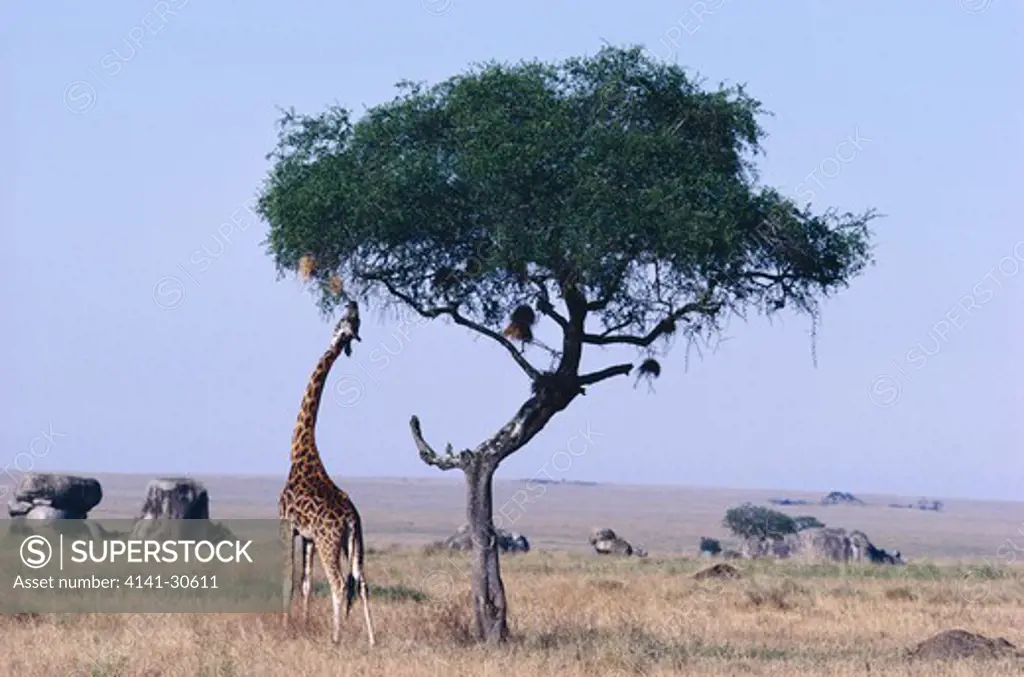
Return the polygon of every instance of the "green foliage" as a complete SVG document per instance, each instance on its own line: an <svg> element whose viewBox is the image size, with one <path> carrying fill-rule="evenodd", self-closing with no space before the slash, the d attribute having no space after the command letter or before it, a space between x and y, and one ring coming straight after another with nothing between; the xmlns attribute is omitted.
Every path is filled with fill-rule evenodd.
<svg viewBox="0 0 1024 677"><path fill-rule="evenodd" d="M284 114L269 176L258 199L258 211L270 226L266 244L280 275L294 270L303 254L316 258L321 308L328 313L340 299L326 289L331 273L343 278L347 296L413 306L431 317L448 314L497 330L517 305L561 297L586 300L570 311L601 323L607 332L633 332L631 340L608 341L645 347L676 332L689 336L714 329L731 311L742 315L748 307L771 314L787 307L815 314L818 300L843 287L870 262L868 224L875 214L814 214L772 189L759 186L752 158L760 152L762 105L738 87L705 91L679 67L647 58L641 48L607 48L593 56L552 63L484 64L430 87L403 81L394 100L371 108L356 123L347 109L336 106L316 115Z"/></svg>
<svg viewBox="0 0 1024 677"><path fill-rule="evenodd" d="M825 524L819 521L816 517L808 515L793 517L796 528L796 531L800 531L812 528L821 528L825 527Z"/></svg>
<svg viewBox="0 0 1024 677"><path fill-rule="evenodd" d="M388 586L382 586L371 584L369 588L369 594L374 598L379 598L397 602L408 601L420 603L427 601L428 597L426 593L416 589L402 585ZM316 581L313 586L313 596L329 598L331 594L328 582L324 581Z"/></svg>
<svg viewBox="0 0 1024 677"><path fill-rule="evenodd" d="M726 513L722 524L736 536L742 538L754 538L778 540L789 534L797 533L797 522L791 517L783 513L760 506L746 503L738 507L730 508Z"/></svg>
<svg viewBox="0 0 1024 677"><path fill-rule="evenodd" d="M719 540L701 536L699 550L703 553L707 553L713 556L719 554L722 550Z"/></svg>
<svg viewBox="0 0 1024 677"><path fill-rule="evenodd" d="M428 597L425 593L417 589L402 585L386 586L381 586L370 584L370 595L376 598L386 599L392 601L403 601L422 602L427 601Z"/></svg>

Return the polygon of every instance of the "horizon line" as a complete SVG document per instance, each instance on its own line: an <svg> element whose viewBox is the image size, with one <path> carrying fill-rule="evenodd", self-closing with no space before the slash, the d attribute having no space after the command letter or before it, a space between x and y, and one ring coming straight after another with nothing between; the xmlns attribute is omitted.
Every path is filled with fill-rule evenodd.
<svg viewBox="0 0 1024 677"><path fill-rule="evenodd" d="M930 494L903 492L853 491L846 489L817 489L681 484L656 482L646 483L634 483L596 480L579 478L575 479L549 480L543 482L543 486L558 485L576 486L585 485L610 486L626 488L640 488L729 491L779 492L778 498L785 498L785 492L801 494L817 494L824 496L834 491L841 491L858 496L893 497L906 498L914 497L945 501L1024 504L1024 499L996 498L985 498L974 496L942 496ZM203 472L198 473L98 471L90 471L92 475L108 475L142 477L153 479L198 478L202 476L210 478L245 479L287 479L287 473ZM422 475L337 475L355 481L380 480L394 481L399 480L434 480L452 483L462 482L460 476L440 471L432 476ZM76 475L89 477L90 472L66 470L62 471L28 471L38 473ZM495 482L529 482L535 478L494 477Z"/></svg>

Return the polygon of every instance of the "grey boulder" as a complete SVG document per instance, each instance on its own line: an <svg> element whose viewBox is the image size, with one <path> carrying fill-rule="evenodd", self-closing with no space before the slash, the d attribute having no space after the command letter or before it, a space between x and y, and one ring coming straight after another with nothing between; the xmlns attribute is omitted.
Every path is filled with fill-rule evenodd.
<svg viewBox="0 0 1024 677"><path fill-rule="evenodd" d="M25 473L8 506L8 512L11 517L27 517L34 512L32 518L41 519L85 519L89 511L99 504L103 496L100 484L96 479L78 476L49 473Z"/></svg>

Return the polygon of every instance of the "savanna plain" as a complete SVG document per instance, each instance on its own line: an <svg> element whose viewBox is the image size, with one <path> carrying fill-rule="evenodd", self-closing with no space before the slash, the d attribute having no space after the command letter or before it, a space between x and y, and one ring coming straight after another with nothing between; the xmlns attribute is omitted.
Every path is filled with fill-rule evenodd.
<svg viewBox="0 0 1024 677"><path fill-rule="evenodd" d="M504 528L522 532L531 540L531 553L503 556L502 566L510 607L511 642L500 648L477 647L469 641L469 558L463 553L425 550L424 545L447 537L462 521L462 485L455 479L338 479L362 511L368 549L367 566L378 645L369 649L358 605L344 624L340 646L330 645L330 601L319 564L310 619L303 624L299 604L292 627L285 629L280 614L112 614L0 616L0 675L27 677L279 677L301 675L540 675L581 676L872 675L1021 675L1024 658L1013 653L952 660L907 651L943 631L960 629L1024 646L1024 504L946 500L943 512L888 508L889 503L914 502L918 497L861 495L865 506L787 505L782 512L814 515L827 525L865 531L878 547L902 551L907 566L813 564L734 559L739 578L693 578L717 561L696 552L700 536L720 538L724 547L735 546L720 524L726 509L747 501L760 503L775 495L817 500L823 493L657 487L533 485L505 478L495 488L496 513L505 507ZM281 478L199 477L210 490L212 519L274 517ZM135 517L149 476L97 475L106 496L91 518ZM589 529L608 526L651 554L643 559L595 555L586 542ZM528 488L531 502L509 500Z"/></svg>

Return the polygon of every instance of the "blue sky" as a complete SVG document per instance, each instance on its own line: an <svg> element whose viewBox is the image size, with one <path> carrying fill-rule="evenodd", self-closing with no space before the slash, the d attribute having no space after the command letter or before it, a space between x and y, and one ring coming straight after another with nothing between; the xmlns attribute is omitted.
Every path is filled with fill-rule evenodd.
<svg viewBox="0 0 1024 677"><path fill-rule="evenodd" d="M278 105L312 113L336 102L359 111L391 97L399 79L435 82L484 60L555 59L596 52L605 40L617 45L642 44L715 82L742 83L771 110L761 179L822 210L878 207L876 265L825 308L813 367L807 318L734 321L717 353L686 359L681 345L672 353L653 394L627 378L596 386L504 465L498 476L742 487L764 487L1020 499L1023 475L1020 346L1024 240L1015 190L1022 184L1022 64L1011 40L1020 35L1024 6L987 0L837 3L688 2L606 3L471 3L466 0L395 3L132 1L113 3L21 3L3 8L0 75L11 102L0 114L10 135L3 172L5 367L0 434L0 485L24 470L282 474L287 471L290 434L306 380L332 329L294 279L279 280L261 245L266 229L246 211L267 170ZM473 446L506 421L529 392L524 376L500 348L443 323L409 325L369 310L361 345L333 370L317 435L328 468L338 476L439 475L418 460L406 424L414 412L435 445ZM585 364L599 367L622 355L593 353Z"/></svg>

